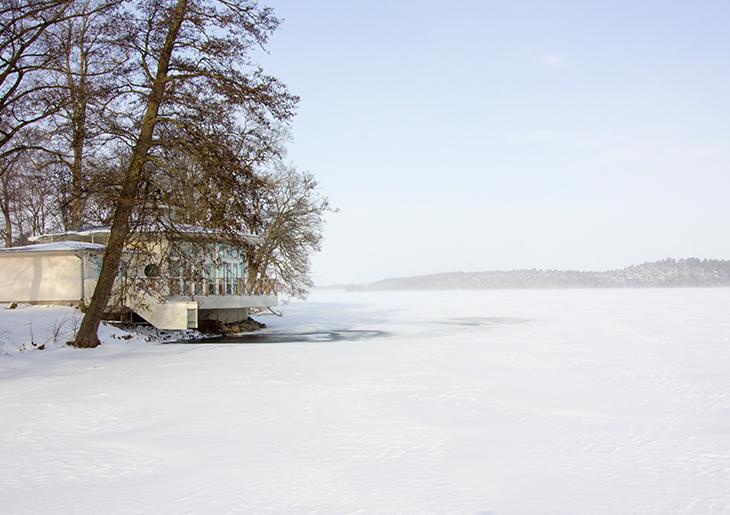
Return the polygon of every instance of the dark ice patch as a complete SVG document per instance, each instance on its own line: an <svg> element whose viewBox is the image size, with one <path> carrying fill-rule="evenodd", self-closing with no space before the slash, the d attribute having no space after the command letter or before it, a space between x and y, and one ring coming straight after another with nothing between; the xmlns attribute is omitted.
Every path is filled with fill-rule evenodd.
<svg viewBox="0 0 730 515"><path fill-rule="evenodd" d="M332 330L330 331L292 332L256 332L205 339L174 342L184 344L261 344L294 343L333 342L366 340L386 336L388 332L373 330Z"/></svg>

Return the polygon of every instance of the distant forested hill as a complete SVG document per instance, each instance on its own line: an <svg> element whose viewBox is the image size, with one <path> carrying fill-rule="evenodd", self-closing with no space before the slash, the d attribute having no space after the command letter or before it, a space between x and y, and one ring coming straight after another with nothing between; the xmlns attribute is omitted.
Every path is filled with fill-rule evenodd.
<svg viewBox="0 0 730 515"><path fill-rule="evenodd" d="M451 272L380 280L366 285L352 286L351 289L374 290L427 290L450 289L554 288L602 288L625 287L671 287L730 286L730 260L714 260L689 258L680 260L670 259L633 266L622 269L596 272L588 271L572 271L527 269L523 270L472 272Z"/></svg>

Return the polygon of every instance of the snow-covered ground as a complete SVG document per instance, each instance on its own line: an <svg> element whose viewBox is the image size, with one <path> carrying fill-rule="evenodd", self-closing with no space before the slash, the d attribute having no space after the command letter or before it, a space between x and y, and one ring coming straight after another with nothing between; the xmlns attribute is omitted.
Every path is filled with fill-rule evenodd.
<svg viewBox="0 0 730 515"><path fill-rule="evenodd" d="M33 365L37 359L15 361L9 366L7 357L17 352L36 351L71 351L67 347L67 343L75 338L83 316L77 308L58 306L34 306L23 304L12 307L7 304L0 304L0 371L8 367L15 368L19 365ZM205 338L198 330L168 331L158 330L150 326L138 326L126 329L102 321L98 333L100 341L107 345L125 344L126 345L156 343Z"/></svg>
<svg viewBox="0 0 730 515"><path fill-rule="evenodd" d="M362 293L316 292L308 302L284 306L286 318L264 317L272 331L374 330L387 333L369 340L249 345L155 345L121 339L90 352L49 346L45 351L7 351L0 356L0 511L6 513L479 513L483 514L588 513L730 513L730 289L680 289L672 290L494 291L472 292ZM24 334L22 310L0 312L0 335Z"/></svg>

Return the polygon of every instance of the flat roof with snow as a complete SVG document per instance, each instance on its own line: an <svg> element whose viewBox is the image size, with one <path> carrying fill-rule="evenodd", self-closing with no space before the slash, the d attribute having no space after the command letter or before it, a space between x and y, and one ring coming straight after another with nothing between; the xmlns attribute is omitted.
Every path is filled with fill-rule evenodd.
<svg viewBox="0 0 730 515"><path fill-rule="evenodd" d="M106 248L104 245L93 243L78 241L58 241L60 242L34 244L23 246L3 248L0 249L0 256L4 255L28 253L76 253L80 251L104 252Z"/></svg>
<svg viewBox="0 0 730 515"><path fill-rule="evenodd" d="M90 227L75 231L70 231L55 233L48 233L30 237L30 241L41 242L53 241L58 238L65 238L72 237L93 239L94 236L110 236L111 228L107 226L98 226L94 227ZM170 234L197 234L210 236L214 236L222 234L220 230L213 229L187 224L177 224L175 227L170 229ZM238 232L237 236L243 240L251 244L260 244L264 241L263 237L252 233ZM163 233L167 232L167 228L159 224L148 224L135 229L140 232Z"/></svg>

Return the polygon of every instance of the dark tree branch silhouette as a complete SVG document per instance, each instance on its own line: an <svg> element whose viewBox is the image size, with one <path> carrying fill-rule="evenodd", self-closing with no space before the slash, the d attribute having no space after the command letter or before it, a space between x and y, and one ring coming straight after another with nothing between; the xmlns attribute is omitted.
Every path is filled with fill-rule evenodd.
<svg viewBox="0 0 730 515"><path fill-rule="evenodd" d="M223 129L240 115L264 128L292 117L297 101L278 80L265 74L246 57L254 47L263 46L279 22L270 8L260 8L255 1L249 1L177 0L173 2L161 0L148 2L135 14L128 40L139 64L139 75L130 77L130 106L137 106L144 113L140 116L131 115L125 129L133 142L128 163L123 172L112 219L111 232L95 291L74 343L77 347L93 347L98 345L97 329L111 294L124 246L130 234L132 217L149 203L141 192L156 192L157 188L142 187L154 181L154 158L167 146L194 148L194 138L204 135L206 144L192 152L209 166L199 168L221 180L230 174L230 169L216 153L217 143L225 140ZM219 202L211 202L208 211L220 218L225 216L228 196L217 190L212 196ZM229 113L219 121L203 114L207 109L224 114ZM237 228L233 217L231 233Z"/></svg>

